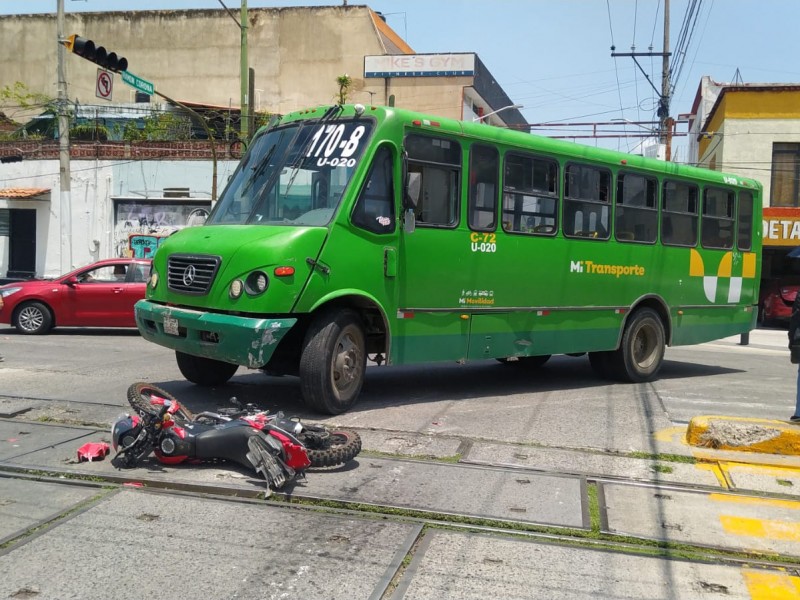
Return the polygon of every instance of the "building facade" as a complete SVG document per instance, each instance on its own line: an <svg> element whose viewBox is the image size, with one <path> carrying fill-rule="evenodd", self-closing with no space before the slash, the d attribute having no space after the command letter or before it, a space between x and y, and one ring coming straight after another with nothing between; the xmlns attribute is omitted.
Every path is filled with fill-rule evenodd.
<svg viewBox="0 0 800 600"><path fill-rule="evenodd" d="M0 277L50 276L101 258L122 255L146 255L158 247L159 240L179 227L198 223L212 205L215 180L220 191L238 162L226 143L222 157L212 163L207 144L165 144L148 146L139 154L129 145L104 142L73 144L69 193L61 192L57 143L37 142L0 142ZM391 105L458 119L484 118L491 124L525 128L527 122L475 53L418 54L390 28L380 14L365 6L328 6L248 10L248 65L253 72L251 109L260 113L281 114L308 107L335 103L340 91L337 79L346 74L351 82L346 94L348 102ZM208 106L239 111L241 30L224 9L211 10L106 12L66 14L65 35L78 34L128 59L128 72L154 84L155 91L193 107ZM0 82L23 82L30 92L57 96L57 20L55 15L0 15L0 56L20 58L0 61ZM97 94L101 70L94 64L68 52L66 62L69 102L82 105L106 102L128 104L147 99L113 75L113 90L103 99Z"/></svg>

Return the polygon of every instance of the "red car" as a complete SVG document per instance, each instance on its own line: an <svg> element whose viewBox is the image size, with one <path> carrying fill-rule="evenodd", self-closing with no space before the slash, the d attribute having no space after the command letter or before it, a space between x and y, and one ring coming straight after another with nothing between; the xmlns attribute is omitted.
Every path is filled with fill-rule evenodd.
<svg viewBox="0 0 800 600"><path fill-rule="evenodd" d="M793 277L771 280L763 283L760 295L759 312L759 319L762 324L767 325L778 323L787 323L791 315L792 305L800 288L800 279Z"/></svg>
<svg viewBox="0 0 800 600"><path fill-rule="evenodd" d="M117 258L99 261L54 279L20 281L0 286L0 323L13 324L21 334L44 334L56 326L109 327L136 327L134 316L134 304L145 296L146 282L149 275L150 259Z"/></svg>

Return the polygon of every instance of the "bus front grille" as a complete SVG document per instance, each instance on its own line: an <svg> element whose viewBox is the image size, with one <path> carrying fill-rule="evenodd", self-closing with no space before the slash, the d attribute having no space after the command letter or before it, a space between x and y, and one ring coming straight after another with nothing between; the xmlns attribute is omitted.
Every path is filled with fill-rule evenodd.
<svg viewBox="0 0 800 600"><path fill-rule="evenodd" d="M172 291L184 294L203 295L208 293L221 262L221 258L217 256L201 255L175 254L168 257L168 288Z"/></svg>

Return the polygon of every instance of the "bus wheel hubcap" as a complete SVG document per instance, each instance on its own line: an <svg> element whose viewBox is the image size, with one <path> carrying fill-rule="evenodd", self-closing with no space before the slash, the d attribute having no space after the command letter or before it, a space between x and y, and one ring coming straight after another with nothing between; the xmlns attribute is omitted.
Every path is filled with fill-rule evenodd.
<svg viewBox="0 0 800 600"><path fill-rule="evenodd" d="M649 325L643 325L638 331L634 339L632 352L635 363L642 369L646 369L653 365L656 358L658 344L655 329Z"/></svg>
<svg viewBox="0 0 800 600"><path fill-rule="evenodd" d="M333 380L336 387L340 391L345 390L358 381L360 360L360 349L358 345L350 335L345 334L340 339L336 349L333 364Z"/></svg>

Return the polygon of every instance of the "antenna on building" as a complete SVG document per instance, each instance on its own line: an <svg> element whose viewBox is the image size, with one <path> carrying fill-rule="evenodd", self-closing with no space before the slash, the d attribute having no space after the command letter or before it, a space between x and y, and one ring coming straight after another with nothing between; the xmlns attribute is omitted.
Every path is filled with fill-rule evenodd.
<svg viewBox="0 0 800 600"><path fill-rule="evenodd" d="M736 84L744 85L743 79L739 69L737 66L733 79L733 83Z"/></svg>

